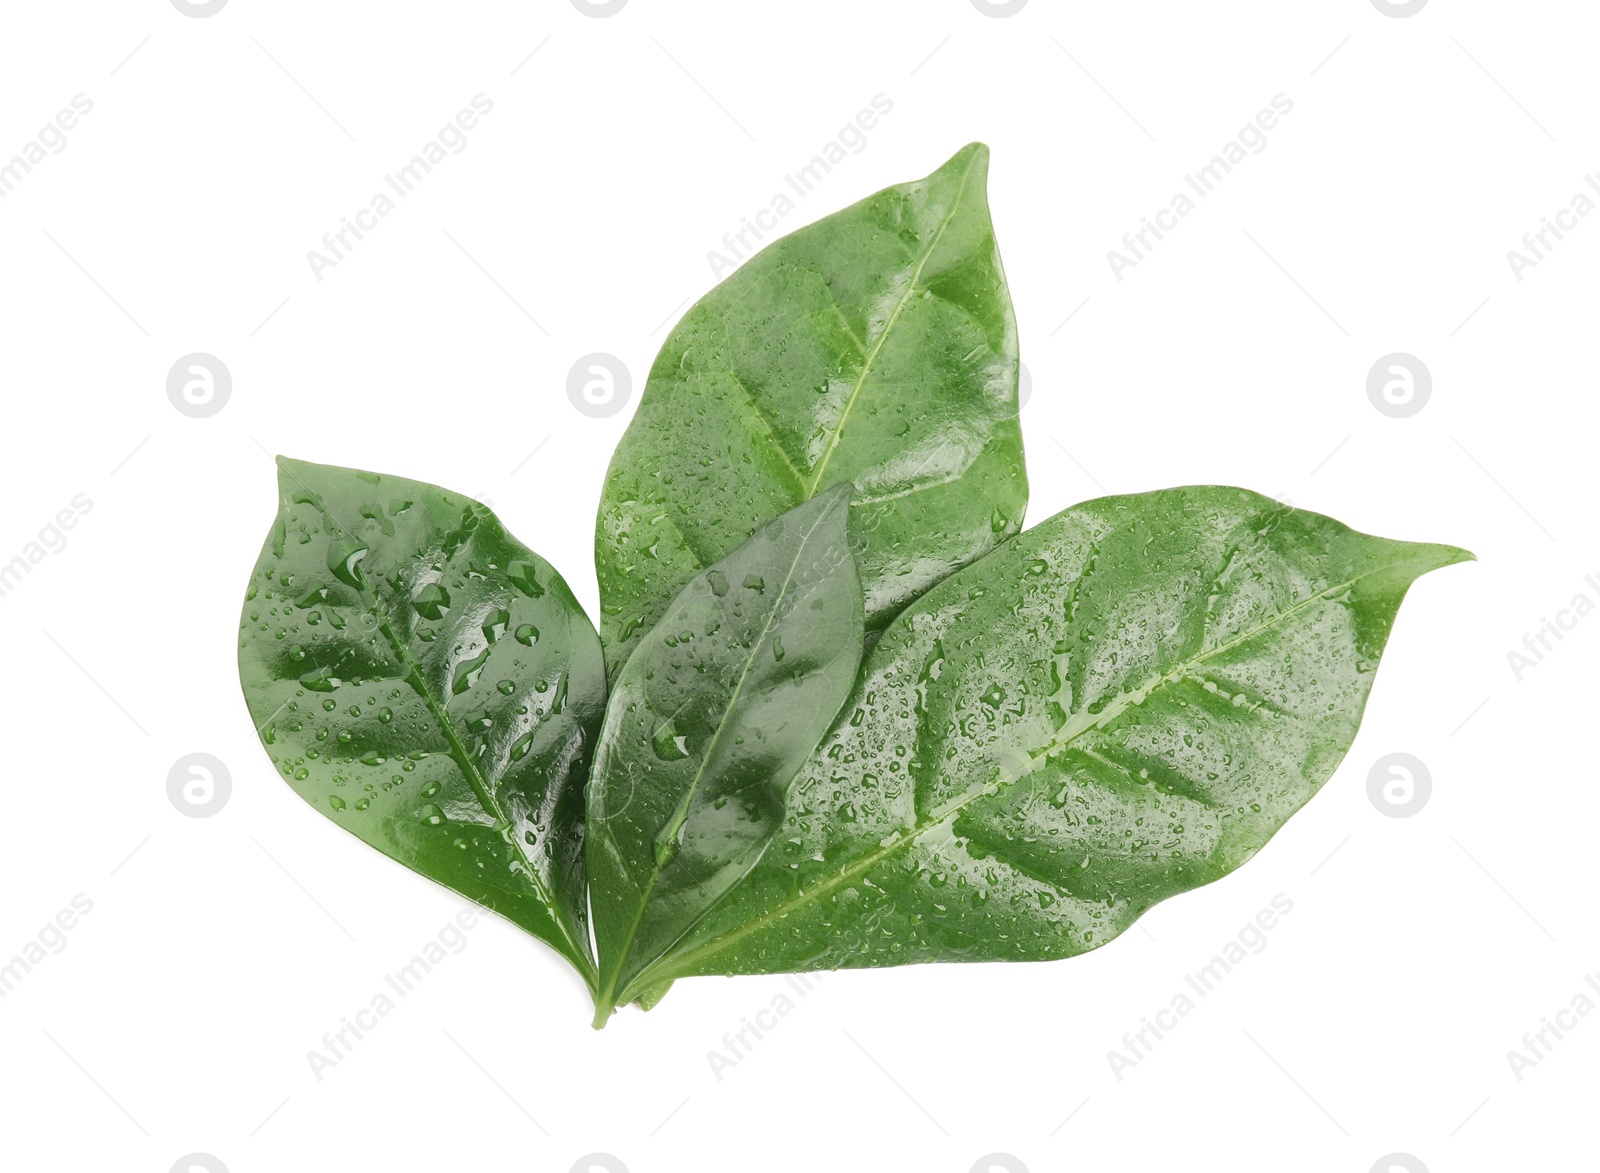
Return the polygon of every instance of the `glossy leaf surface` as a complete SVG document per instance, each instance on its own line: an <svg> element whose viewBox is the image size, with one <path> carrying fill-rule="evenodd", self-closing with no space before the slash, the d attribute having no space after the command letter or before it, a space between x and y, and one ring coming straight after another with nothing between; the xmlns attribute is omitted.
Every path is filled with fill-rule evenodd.
<svg viewBox="0 0 1600 1173"><path fill-rule="evenodd" d="M790 786L784 822L763 860L641 982L699 974L772 972L936 961L1063 958L1105 944L1161 899L1216 879L1246 861L1327 779L1351 744L1397 609L1416 576L1471 556L1458 548L1387 541L1240 489L1200 487L1102 499L1060 513L941 584L900 616L873 650L838 724Z"/></svg>
<svg viewBox="0 0 1600 1173"><path fill-rule="evenodd" d="M848 542L850 485L842 485L787 513L688 583L655 628L641 640L615 682L596 756L590 795L589 865L600 966L597 1026L610 1015L614 995L675 942L724 893L756 864L783 819L785 786L826 734L856 682L864 636L861 587ZM647 985L630 991L628 999L660 997Z"/></svg>
<svg viewBox="0 0 1600 1173"><path fill-rule="evenodd" d="M907 602L1020 528L1027 497L1017 398L1018 349L1015 323L987 206L987 147L973 143L926 179L893 187L772 243L698 302L676 326L656 360L637 411L611 462L597 519L596 558L608 668L613 677L637 638L652 627L686 581L724 556L764 523L837 484L856 484L851 533L863 583L868 628L879 629Z"/></svg>
<svg viewBox="0 0 1600 1173"><path fill-rule="evenodd" d="M387 855L514 921L564 954L594 986L586 917L582 840L584 775L605 702L603 659L597 635L563 580L550 565L512 538L485 506L437 487L396 477L279 459L280 510L253 574L242 614L239 665L244 694L264 746L281 775L316 809Z"/></svg>

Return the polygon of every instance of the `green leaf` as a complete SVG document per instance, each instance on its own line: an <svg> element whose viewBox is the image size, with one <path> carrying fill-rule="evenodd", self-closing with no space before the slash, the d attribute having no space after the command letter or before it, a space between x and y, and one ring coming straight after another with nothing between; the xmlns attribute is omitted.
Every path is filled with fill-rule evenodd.
<svg viewBox="0 0 1600 1173"><path fill-rule="evenodd" d="M1472 556L1453 547L1386 541L1243 490L1202 486L1099 500L1060 513L938 586L899 617L868 657L858 686L835 728L790 785L784 822L758 866L656 964L635 980L641 985L694 974L737 974L962 960L1060 958L1104 945L1159 900L1217 879L1249 859L1329 777L1351 744L1397 609L1415 577Z"/></svg>
<svg viewBox="0 0 1600 1173"><path fill-rule="evenodd" d="M597 635L565 583L550 565L512 538L484 505L425 483L279 458L280 509L250 582L242 617L239 665L244 694L264 746L289 785L318 810L385 854L510 919L558 949L594 985L585 909L582 791L587 762L605 702L603 659Z"/></svg>
<svg viewBox="0 0 1600 1173"><path fill-rule="evenodd" d="M658 625L642 639L616 679L595 758L588 853L600 977L595 1026L603 1025L624 989L761 859L784 816L783 789L833 723L857 678L864 635L861 586L848 543L850 485L842 485L780 517L684 587ZM661 983L643 983L624 1000L658 1001Z"/></svg>
<svg viewBox="0 0 1600 1173"><path fill-rule="evenodd" d="M676 326L656 360L637 411L611 462L597 519L596 558L608 669L613 678L639 635L653 627L682 586L770 520L836 484L856 484L851 531L864 589L868 627L876 631L913 598L1019 529L1028 497L1016 398L1019 363L1015 323L986 202L987 147L972 143L928 178L890 188L771 244L696 304Z"/></svg>

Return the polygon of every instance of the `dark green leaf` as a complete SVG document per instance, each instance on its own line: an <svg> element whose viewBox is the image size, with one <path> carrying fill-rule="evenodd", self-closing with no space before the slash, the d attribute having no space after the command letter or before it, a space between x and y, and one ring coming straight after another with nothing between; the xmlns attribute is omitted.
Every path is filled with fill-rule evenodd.
<svg viewBox="0 0 1600 1173"><path fill-rule="evenodd" d="M685 583L774 517L840 483L855 482L852 539L863 582L868 627L878 630L907 602L1020 528L1027 497L1017 400L1018 353L1015 323L986 202L987 148L973 143L926 179L893 187L773 243L706 296L681 319L656 360L634 419L612 459L597 520L596 551L608 669L613 678L639 634L653 626Z"/></svg>
<svg viewBox="0 0 1600 1173"><path fill-rule="evenodd" d="M1239 489L1205 486L1099 500L1068 510L1019 537L937 587L900 616L867 659L859 686L837 725L789 787L785 820L758 866L637 982L641 986L691 974L750 973L956 960L1059 958L1105 944L1157 901L1221 877L1250 858L1332 773L1352 741L1397 609L1410 584L1424 572L1471 557L1457 548L1386 541Z"/></svg>
<svg viewBox="0 0 1600 1173"><path fill-rule="evenodd" d="M861 587L848 543L850 485L842 485L780 517L685 586L657 626L640 641L616 680L595 759L588 856L601 975L596 1024L603 1025L620 991L666 950L762 857L783 817L785 787L832 724L856 680L864 643ZM663 992L646 983L628 994L652 1004Z"/></svg>
<svg viewBox="0 0 1600 1173"><path fill-rule="evenodd" d="M241 621L240 676L249 709L270 757L293 788L317 809L382 852L510 919L562 952L594 986L586 920L582 843L584 771L606 698L599 637L557 572L507 533L485 506L433 486L389 476L279 459L280 510L251 580Z"/></svg>

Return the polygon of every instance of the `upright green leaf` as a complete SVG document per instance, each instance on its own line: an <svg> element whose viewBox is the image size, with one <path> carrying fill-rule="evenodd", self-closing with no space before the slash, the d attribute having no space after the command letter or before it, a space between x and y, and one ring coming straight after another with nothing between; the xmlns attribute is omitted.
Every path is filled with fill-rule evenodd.
<svg viewBox="0 0 1600 1173"><path fill-rule="evenodd" d="M608 473L597 520L596 555L608 669L613 678L639 635L653 626L686 582L735 548L761 525L836 484L856 484L851 532L863 582L868 627L878 630L911 599L1020 528L1027 497L1017 398L1018 352L1015 323L986 202L987 147L973 143L926 179L893 187L772 243L687 312L664 344Z"/></svg>
<svg viewBox="0 0 1600 1173"><path fill-rule="evenodd" d="M641 640L616 680L595 760L588 851L600 976L596 1025L604 1025L622 989L666 950L762 857L783 817L785 787L833 722L855 682L862 655L863 625L861 586L848 544L849 485L840 486L780 517L684 587L659 624ZM662 993L647 984L627 994L651 1003Z"/></svg>
<svg viewBox="0 0 1600 1173"><path fill-rule="evenodd" d="M1059 958L1103 945L1159 900L1216 879L1246 861L1327 779L1351 744L1397 609L1416 576L1472 556L1456 548L1383 540L1243 490L1205 486L1098 500L1060 513L938 586L899 617L874 649L836 727L790 785L785 820L757 867L636 983L641 986L691 974L749 973L962 960Z"/></svg>
<svg viewBox="0 0 1600 1173"><path fill-rule="evenodd" d="M388 856L488 907L554 946L594 985L586 916L582 839L585 770L605 701L603 659L597 635L567 586L551 566L507 534L493 514L479 503L420 482L279 458L280 509L250 582L242 617L239 665L244 694L263 743L282 776L318 810Z"/></svg>

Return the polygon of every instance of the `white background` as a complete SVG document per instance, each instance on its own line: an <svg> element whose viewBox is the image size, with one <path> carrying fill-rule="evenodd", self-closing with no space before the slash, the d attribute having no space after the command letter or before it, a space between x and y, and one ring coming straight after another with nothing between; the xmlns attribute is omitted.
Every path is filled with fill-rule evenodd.
<svg viewBox="0 0 1600 1173"><path fill-rule="evenodd" d="M229 1170L566 1169L592 1151L631 1171L969 1169L986 1153L1002 1167L1365 1171L1394 1151L1433 1171L1579 1166L1600 1053L1600 1014L1585 1020L1519 1082L1505 1057L1600 971L1593 902L1597 618L1587 618L1519 682L1506 654L1600 575L1593 520L1595 216L1516 280L1505 253L1570 200L1596 168L1592 4L1441 0L1398 20L1361 1L1031 5L995 20L965 0L635 1L609 20L584 17L566 0L441 5L237 0L206 20L180 15L167 0L7 5L0 36L0 160L17 151L80 92L95 108L0 204L5 439L0 563L19 553L77 493L94 507L0 604L7 716L0 961L82 892L94 909L0 1004L0 1166L33 1170L168 1170L183 1153L210 1153ZM238 696L234 660L239 598L275 504L271 452L404 474L483 497L595 607L590 527L606 461L628 418L588 419L567 402L566 371L580 354L610 351L642 378L671 320L714 282L706 255L880 92L895 109L784 223L788 229L934 167L972 138L993 145L992 204L1034 389L1023 414L1035 521L1088 497L1196 482L1240 483L1388 536L1463 544L1482 560L1427 577L1403 609L1354 750L1323 792L1239 873L1164 905L1102 952L1058 964L953 966L831 975L720 1081L706 1055L787 987L781 978L685 981L648 1017L630 1009L595 1034L581 984L544 946L491 918L320 1082L305 1058L453 916L461 901L350 839L276 779ZM316 280L305 256L480 92L495 110L349 257ZM1105 256L1280 92L1294 113L1121 282ZM1120 1081L1106 1055L1280 892L1294 907L1249 959ZM234 375L232 399L211 419L186 418L167 401L167 369L193 350L220 356ZM167 800L167 770L189 752L216 754L232 772L232 800L213 818L187 819ZM1368 368L1398 350L1432 369L1433 399L1409 420L1380 415L1365 395ZM1390 751L1425 761L1434 793L1414 818L1386 818L1367 798L1367 770Z"/></svg>

